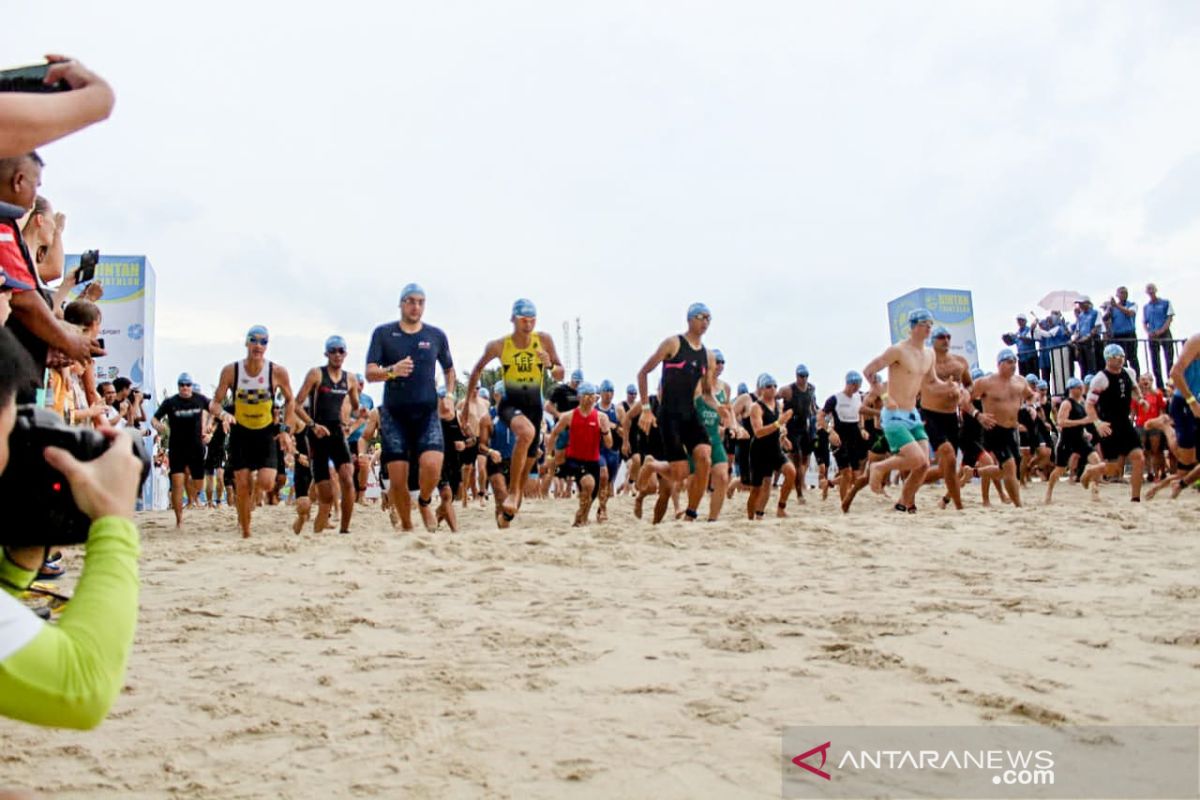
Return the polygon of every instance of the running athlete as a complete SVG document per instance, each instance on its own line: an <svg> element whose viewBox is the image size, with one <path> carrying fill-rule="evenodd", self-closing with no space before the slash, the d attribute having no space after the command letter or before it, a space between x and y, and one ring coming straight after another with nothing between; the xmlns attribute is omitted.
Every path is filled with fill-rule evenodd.
<svg viewBox="0 0 1200 800"><path fill-rule="evenodd" d="M777 517L786 517L786 494L795 480L796 470L783 454L781 433L792 416L792 409L786 409L780 412L777 401L777 384L774 378L766 373L762 373L757 380L758 399L751 408L750 419L754 438L750 450L750 482L752 487L747 504L747 517L751 520L760 520L764 517L766 503L770 494L775 471L783 472L784 480L777 511Z"/></svg>
<svg viewBox="0 0 1200 800"><path fill-rule="evenodd" d="M701 394L715 407L711 378L715 369L714 359L701 342L711 322L711 312L704 303L694 303L687 309L688 332L666 338L638 372L638 386L644 406L639 424L643 432L648 433L652 424L656 422L663 438L664 456L670 468L665 477L669 492L660 492L656 501L653 523L661 522L671 495L676 486L682 486L688 477L688 460L690 454L695 466L695 476L687 497L686 518L690 522L697 518L697 507L707 488L712 462L712 449L694 403L697 393ZM661 410L656 414L646 407L649 400L648 375L661 363L663 367L662 373Z"/></svg>
<svg viewBox="0 0 1200 800"><path fill-rule="evenodd" d="M366 378L372 382L385 381L383 400L379 409L379 431L383 446L382 458L388 475L392 503L396 510L403 530L412 530L411 500L408 488L410 462L416 462L418 470L418 507L424 525L429 532L436 530L437 520L432 507L432 496L440 479L443 461L442 429L438 413L436 367L441 366L446 387L456 387L455 373L447 338L443 331L422 321L426 300L425 290L411 282L403 288L400 297L400 321L381 324L374 330L367 355Z"/></svg>
<svg viewBox="0 0 1200 800"><path fill-rule="evenodd" d="M1187 340L1178 359L1171 369L1170 376L1175 388L1168 408L1176 439L1179 482L1172 496L1178 496L1179 490L1200 480L1200 469L1196 462L1197 431L1196 416L1200 411L1200 400L1195 396L1200 389L1200 334L1194 334Z"/></svg>
<svg viewBox="0 0 1200 800"><path fill-rule="evenodd" d="M1017 474L1017 466L1020 459L1018 432L1018 418L1021 405L1034 395L1028 384L1017 372L1017 354L1006 347L997 354L997 372L975 381L972 388L972 399L982 400L982 412L976 416L984 430L983 447L998 461L1004 485L1014 506L1021 507L1020 484Z"/></svg>
<svg viewBox="0 0 1200 800"><path fill-rule="evenodd" d="M438 521L446 520L451 532L457 532L458 528L455 506L456 496L462 484L464 473L463 458L468 448L466 437L456 414L454 398L448 394L444 386L437 389L439 401L438 410L442 431L444 450L442 470L438 486L440 500L436 515ZM471 447L473 459L475 448Z"/></svg>
<svg viewBox="0 0 1200 800"><path fill-rule="evenodd" d="M818 427L826 433L836 461L839 498L844 502L851 492L856 481L863 481L858 488L865 484L864 468L867 452L867 431L861 414L862 398L860 391L863 381L861 374L853 370L846 374L844 388L828 398L818 413Z"/></svg>
<svg viewBox="0 0 1200 800"><path fill-rule="evenodd" d="M615 388L611 380L605 379L600 384L600 400L597 407L600 412L608 417L612 434L612 444L601 448L601 464L599 506L597 512L597 522L607 521L607 501L615 493L613 488L616 482L621 461L622 441L620 431L623 413L614 401Z"/></svg>
<svg viewBox="0 0 1200 800"><path fill-rule="evenodd" d="M636 483L643 457L643 435L636 419L632 419L629 425L622 424L621 437L621 454L627 461L627 469L628 477L625 485L622 490L628 488L632 490ZM622 416L622 421L628 418L632 408L638 401L637 386L629 384L626 391L626 399L621 402Z"/></svg>
<svg viewBox="0 0 1200 800"><path fill-rule="evenodd" d="M355 501L354 465L343 425L343 408L347 401L354 416L359 419L366 414L360 412L360 387L355 376L344 369L347 345L343 337L334 334L325 341L326 365L309 370L297 396L297 416L307 425L308 447L312 478L316 483L318 495L318 510L314 524L314 532L322 532L327 526L333 501L333 490L329 465L332 460L337 473L341 491L340 514L340 533L348 534Z"/></svg>
<svg viewBox="0 0 1200 800"><path fill-rule="evenodd" d="M708 436L712 451L709 511L707 521L714 522L718 519L725 500L730 481L730 467L728 453L725 447L723 430L732 422L732 412L729 401L729 385L720 379L725 367L725 359L720 350L713 348L715 369L713 375L714 397L717 405L710 405L703 395L697 395L693 403ZM696 481L694 461L689 457L689 468L693 473L691 479Z"/></svg>
<svg viewBox="0 0 1200 800"><path fill-rule="evenodd" d="M574 480L579 490L579 507L574 518L574 527L587 526L590 509L599 492L602 446L612 447L612 427L608 416L600 413L596 407L597 390L591 383L581 382L578 387L579 406L561 414L550 438L556 449L560 434L567 433L567 441L564 450L563 469L565 479Z"/></svg>
<svg viewBox="0 0 1200 800"><path fill-rule="evenodd" d="M517 437L512 459L510 486L511 492L501 505L497 523L500 527L507 527L519 510L527 478L537 455L543 410L542 393L545 372L549 370L553 379L562 380L563 368L549 334L535 330L537 311L533 301L523 298L514 301L511 317L513 328L512 333L488 343L480 359L473 369L467 383L467 396L472 394L486 365L495 359L500 359L505 391L498 408L498 415ZM464 427L471 428L471 410L468 406Z"/></svg>
<svg viewBox="0 0 1200 800"><path fill-rule="evenodd" d="M294 435L291 448L293 456L293 494L297 516L293 524L293 533L298 534L303 530L310 514L312 502L310 496L313 476L311 466L311 431L301 423Z"/></svg>
<svg viewBox="0 0 1200 800"><path fill-rule="evenodd" d="M1127 457L1132 468L1131 482L1131 501L1140 502L1145 470L1143 450L1130 416L1131 401L1142 399L1133 370L1125 366L1124 350L1119 344L1111 343L1104 348L1105 367L1092 378L1087 399L1088 421L1094 424L1100 436L1100 450L1107 465L1105 473L1110 476L1118 475L1118 459Z"/></svg>
<svg viewBox="0 0 1200 800"><path fill-rule="evenodd" d="M929 443L938 462L927 470L926 481L940 478L945 482L946 494L957 510L963 509L957 470L957 457L960 446L960 427L959 410L965 401L969 407L969 394L965 398L963 389L971 386L970 368L966 359L950 352L951 332L943 326L937 326L932 332L934 359L934 373L939 383L923 388L920 397L921 416L929 438Z"/></svg>
<svg viewBox="0 0 1200 800"><path fill-rule="evenodd" d="M224 491L224 469L227 438L229 431L229 423L208 414L209 424L205 433L207 437L204 470L204 491L208 507L213 510L221 504L221 496Z"/></svg>
<svg viewBox="0 0 1200 800"><path fill-rule="evenodd" d="M467 444L460 456L462 467L462 504L465 509L468 503L468 494L474 494L482 505L486 501L487 485L482 457L482 452L486 447L486 439L482 437L479 428L480 423L489 417L490 396L487 388L479 387L474 396L464 398L457 404L457 413L460 419L465 418L464 407L470 402L474 407L470 416L476 427L464 429Z"/></svg>
<svg viewBox="0 0 1200 800"><path fill-rule="evenodd" d="M351 428L347 438L347 443L352 453L356 453L355 464L357 499L358 504L365 504L372 459L371 454L361 455L358 446L358 442L367 425L366 414L360 418L351 420ZM356 372L355 376L360 388L360 403L368 415L375 409L374 399L365 392L366 381L364 375Z"/></svg>
<svg viewBox="0 0 1200 800"><path fill-rule="evenodd" d="M1082 487L1086 488L1091 484L1093 499L1099 499L1099 479L1104 469L1092 446L1085 441L1084 430L1090 423L1084 400L1084 382L1073 376L1066 382L1067 396L1060 405L1057 419L1060 435L1055 456L1055 466L1049 477L1044 501L1047 505L1051 503L1054 488L1059 478L1067 471L1073 458L1081 459L1088 464L1081 480Z"/></svg>
<svg viewBox="0 0 1200 800"><path fill-rule="evenodd" d="M481 436L487 435L487 446L481 446L481 454L485 457L487 478L491 487L495 503L496 515L500 517L501 507L508 494L511 462L516 439L507 425L500 417L496 408L489 408L489 417L481 422ZM504 396L504 381L497 381L491 394L498 400Z"/></svg>
<svg viewBox="0 0 1200 800"><path fill-rule="evenodd" d="M969 406L964 406L960 434L960 448L962 456L962 469L958 478L960 487L969 481L973 475L978 475L980 482L982 507L990 507L990 488L994 484L1001 499L1007 502L1001 478L1001 470L991 455L983 448L984 430L979 420L982 409L982 402L978 400L971 400L968 392ZM986 375L982 369L976 368L970 372L973 383Z"/></svg>
<svg viewBox="0 0 1200 800"><path fill-rule="evenodd" d="M880 417L882 429L892 456L870 467L870 487L877 493L882 493L884 480L892 469L907 473L899 500L895 507L897 511L916 512L916 494L923 481L929 464L928 437L916 408L918 392L936 390L942 383L934 371L934 356L924 345L933 328L933 316L927 309L914 309L908 316L910 335L905 341L890 347L866 366L864 374L874 376L884 367L888 368L888 390L881 395L883 407Z"/></svg>
<svg viewBox="0 0 1200 800"><path fill-rule="evenodd" d="M251 515L258 496L273 491L278 467L277 452L280 437L287 433L294 418L294 400L287 369L264 358L270 337L266 327L256 324L247 331L246 342L247 355L244 360L226 365L221 371L217 389L209 407L209 412L230 424L228 470L233 471L238 522L243 538L250 538ZM277 389L284 398L283 425L276 425L274 400ZM217 398L224 398L232 390L234 397L234 409L231 415L222 409ZM255 484L251 485L251 472L256 472Z"/></svg>
<svg viewBox="0 0 1200 800"><path fill-rule="evenodd" d="M166 436L169 429L168 452L171 503L176 517L176 529L181 528L183 523L183 496L186 488L188 495L194 498L198 493L204 477L205 447L203 440L204 432L208 424L209 399L194 391L192 377L187 373L182 373L177 380L178 393L167 398L160 404L153 417L152 424L160 435ZM167 424L161 422L165 417Z"/></svg>
<svg viewBox="0 0 1200 800"><path fill-rule="evenodd" d="M783 407L792 411L792 415L787 425L787 436L790 446L789 457L797 473L795 485L798 502L803 505L805 501L803 494L808 466L816 446L816 440L813 421L817 411L816 390L809 382L809 370L805 364L798 364L795 373L795 381L779 390L779 396L783 403Z"/></svg>

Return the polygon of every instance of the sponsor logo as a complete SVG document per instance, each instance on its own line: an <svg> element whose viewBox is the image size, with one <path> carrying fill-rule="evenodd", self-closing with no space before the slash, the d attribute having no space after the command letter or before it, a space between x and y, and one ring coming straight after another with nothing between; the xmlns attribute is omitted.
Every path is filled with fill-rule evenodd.
<svg viewBox="0 0 1200 800"><path fill-rule="evenodd" d="M792 763L826 780L831 780L831 775L822 769L825 765L827 760L827 753L831 745L830 740L822 744L796 756L792 759ZM817 768L807 763L805 760L820 752L820 763Z"/></svg>
<svg viewBox="0 0 1200 800"><path fill-rule="evenodd" d="M127 333L128 337L132 340L137 341L143 338L144 334L144 326L139 323L135 323L128 326Z"/></svg>

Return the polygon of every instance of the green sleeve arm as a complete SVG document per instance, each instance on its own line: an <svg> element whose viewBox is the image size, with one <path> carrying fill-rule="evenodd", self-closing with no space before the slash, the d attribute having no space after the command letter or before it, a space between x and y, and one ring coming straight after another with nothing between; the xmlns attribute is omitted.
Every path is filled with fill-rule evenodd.
<svg viewBox="0 0 1200 800"><path fill-rule="evenodd" d="M94 521L90 529L84 564L75 593L55 625L47 625L24 647L0 663L0 714L40 725L88 729L101 723L122 687L128 653L132 646L138 607L138 579L139 533L132 521L118 517L107 517Z"/></svg>
<svg viewBox="0 0 1200 800"><path fill-rule="evenodd" d="M23 569L6 556L0 556L0 587L13 596L18 596L32 583L36 580L37 574L36 570L31 571Z"/></svg>

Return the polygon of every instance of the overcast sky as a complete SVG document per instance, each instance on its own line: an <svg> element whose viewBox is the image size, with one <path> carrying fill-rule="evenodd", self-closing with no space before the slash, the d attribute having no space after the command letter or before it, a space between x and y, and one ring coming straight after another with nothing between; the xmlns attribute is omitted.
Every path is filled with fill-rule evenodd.
<svg viewBox="0 0 1200 800"><path fill-rule="evenodd" d="M1014 316L1053 289L1070 288L1105 297L1124 282L1141 306L1147 279L1177 305L1176 336L1196 332L1200 249L1200 3L780 3L610 2L256 4L252 3L26 3L6 8L6 64L30 63L47 51L74 54L114 83L119 101L109 122L45 148L44 194L68 216L67 249L148 255L158 273L156 379L164 387L184 368L207 386L239 354L248 325L266 323L273 333L269 354L298 376L319 362L325 336L341 332L360 371L372 327L395 316L399 287L414 280L428 288L427 321L446 329L460 373L476 361L486 340L506 331L512 299L528 295L539 306L541 327L561 339L562 321L582 317L586 375L626 383L663 336L683 329L686 305L703 299L715 314L708 340L727 355L731 383L768 371L784 381L803 360L820 386L833 391L848 368L859 369L889 342L885 302L920 286L971 289L982 353L990 359Z"/></svg>

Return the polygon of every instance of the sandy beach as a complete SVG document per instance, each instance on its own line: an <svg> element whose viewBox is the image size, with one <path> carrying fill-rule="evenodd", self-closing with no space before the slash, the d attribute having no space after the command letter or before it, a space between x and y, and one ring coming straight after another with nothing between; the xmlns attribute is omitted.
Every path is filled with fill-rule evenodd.
<svg viewBox="0 0 1200 800"><path fill-rule="evenodd" d="M572 530L573 502L530 502L512 530L498 532L488 511L462 511L460 533L396 534L377 508L359 509L352 536L291 534L292 509L278 506L255 514L255 538L238 539L232 511L191 512L184 532L175 532L169 512L144 515L142 611L124 692L96 732L52 731L1 721L0 786L37 788L62 798L443 797L779 797L781 727L787 724L1196 724L1200 719L1200 549L1196 494L1130 507L1126 487L1106 487L1100 505L1075 486L1061 486L1053 510L980 509L975 488L964 513L928 511L937 490L923 491L920 515L896 515L868 496L844 517L833 500L791 506L792 518L756 524L733 518L744 502L740 494L717 525L635 521L628 498L615 500L610 523Z"/></svg>

